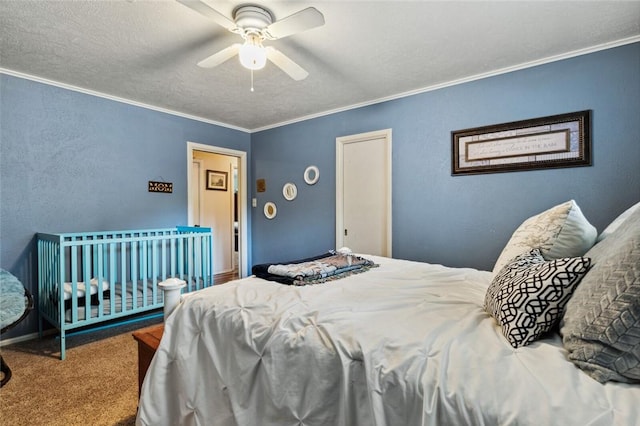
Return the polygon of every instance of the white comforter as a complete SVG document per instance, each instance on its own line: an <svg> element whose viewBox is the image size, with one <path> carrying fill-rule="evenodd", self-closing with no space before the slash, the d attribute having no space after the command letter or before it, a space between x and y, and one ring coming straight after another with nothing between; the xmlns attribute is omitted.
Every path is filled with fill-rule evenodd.
<svg viewBox="0 0 640 426"><path fill-rule="evenodd" d="M367 256L381 267L322 285L298 287L249 278L188 294L166 322L165 333L145 379L140 400L137 425L390 425L632 425L640 423L640 386L615 383L599 384L568 361L558 334L524 348L513 349L481 306L491 273L469 269L454 269L436 265Z"/></svg>

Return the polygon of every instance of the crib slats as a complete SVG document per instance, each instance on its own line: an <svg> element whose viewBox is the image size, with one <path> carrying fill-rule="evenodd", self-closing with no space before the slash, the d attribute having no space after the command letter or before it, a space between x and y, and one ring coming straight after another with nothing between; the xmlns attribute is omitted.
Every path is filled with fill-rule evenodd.
<svg viewBox="0 0 640 426"><path fill-rule="evenodd" d="M78 261L77 246L72 246L70 249L71 271L70 277L71 281L71 320L73 322L78 322L78 305L77 288L78 274L77 270L78 266ZM62 285L64 285L65 281L62 281Z"/></svg>
<svg viewBox="0 0 640 426"><path fill-rule="evenodd" d="M165 281L167 278L167 241L169 241L165 238L161 238L163 239L160 241L161 253L160 261L161 263L160 270L162 275L161 277L161 281Z"/></svg>
<svg viewBox="0 0 640 426"><path fill-rule="evenodd" d="M92 257L90 251L91 247L83 244L82 249L82 258L83 272L82 270L83 280L85 285L84 300L82 300L84 307L84 312L83 319L87 320L91 315L90 303L91 297L91 282L90 284L91 276L90 260Z"/></svg>
<svg viewBox="0 0 640 426"><path fill-rule="evenodd" d="M212 244L211 228L176 227L168 229L55 234L37 233L38 259L38 283L39 331L42 335L44 320L56 327L60 331L61 359L65 358L65 334L70 330L155 309L161 309L163 305L163 293L158 287L159 283L171 277L176 277L187 281L188 285L184 292L199 289L213 285ZM65 300L65 285L70 292Z"/></svg>
<svg viewBox="0 0 640 426"><path fill-rule="evenodd" d="M132 290L131 294L132 304L134 310L137 306L137 297L136 284L138 277L138 260L137 253L138 249L137 242L132 242L130 248L131 282L131 286Z"/></svg>
<svg viewBox="0 0 640 426"><path fill-rule="evenodd" d="M158 241L154 240L149 241L151 248L151 274L152 280L151 287L152 295L151 293L152 300L151 298L153 304L158 300L157 297L158 285L157 287L158 281L158 272L159 274L158 265L158 257L157 259L158 254L157 245Z"/></svg>
<svg viewBox="0 0 640 426"><path fill-rule="evenodd" d="M104 290L104 286L103 284L105 280L104 267L106 261L105 256L106 254L104 249L104 245L101 243L94 247L94 250L97 250L97 254L94 258L98 260L96 265L97 273L97 280L96 297L98 306L103 307ZM103 309L97 309L98 315L100 317L105 314Z"/></svg>
<svg viewBox="0 0 640 426"><path fill-rule="evenodd" d="M177 261L176 240L171 238L170 242L171 248L170 252L171 260L170 262L171 266L171 275L172 277L176 277L177 273Z"/></svg>
<svg viewBox="0 0 640 426"><path fill-rule="evenodd" d="M127 277L127 271L131 271L128 267L127 260L127 243L120 241L121 259L120 266L121 272L120 287L121 301L121 309L124 310L126 309L128 296L126 289L128 280Z"/></svg>
<svg viewBox="0 0 640 426"><path fill-rule="evenodd" d="M108 262L109 268L109 295L116 295L116 281L117 277L116 270L117 272L116 264L117 266L116 247L116 243L109 243L109 257L110 261ZM115 304L116 300L115 297L109 297L109 312L114 314L115 310Z"/></svg>

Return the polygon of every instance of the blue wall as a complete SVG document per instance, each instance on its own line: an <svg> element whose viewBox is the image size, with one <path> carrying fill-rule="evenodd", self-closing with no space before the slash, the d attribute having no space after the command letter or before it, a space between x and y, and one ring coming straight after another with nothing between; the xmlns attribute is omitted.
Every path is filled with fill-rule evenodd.
<svg viewBox="0 0 640 426"><path fill-rule="evenodd" d="M357 109L252 134L253 175L267 181L267 192L256 194L260 208L267 201L275 201L279 210L276 219L268 220L258 211L252 215L253 263L260 263L313 255L335 247L335 137L388 128L393 129L393 257L490 270L512 232L524 219L556 204L575 198L589 220L600 230L625 208L640 200L640 43L620 47ZM451 131L577 111L592 109L593 166L468 176L451 176ZM306 186L302 177L305 166L316 164L320 170L320 181L314 186ZM282 185L290 180L298 185L298 198L292 202L285 201L281 193Z"/></svg>
<svg viewBox="0 0 640 426"><path fill-rule="evenodd" d="M0 74L1 95L0 202L0 265L14 274L36 293L35 233L127 229L165 228L187 223L187 141L195 142L250 152L250 134L31 81ZM149 180L173 182L173 194L149 193L146 188ZM24 334L37 330L37 315L33 314L11 334Z"/></svg>
<svg viewBox="0 0 640 426"><path fill-rule="evenodd" d="M388 128L393 128L393 257L489 269L513 231L525 218L573 197L599 231L616 215L640 199L640 43L625 46L272 129L250 135L246 133L0 74L0 266L14 273L33 290L35 286L35 233L136 228L168 227L187 222L186 140L249 152L251 197L257 197L259 208L250 210L250 264L312 255L335 247L335 137ZM576 111L593 110L593 166L562 169L452 177L450 131ZM173 195L147 193L147 180L163 180L175 183ZM303 170L312 163L320 168L320 179L314 187L304 184ZM37 315L30 315L28 320L4 338L35 332ZM299 197L290 203L281 196L282 184L296 182ZM272 221L263 217L262 206L269 200L277 202L278 214ZM256 178L266 178L267 192L256 194Z"/></svg>

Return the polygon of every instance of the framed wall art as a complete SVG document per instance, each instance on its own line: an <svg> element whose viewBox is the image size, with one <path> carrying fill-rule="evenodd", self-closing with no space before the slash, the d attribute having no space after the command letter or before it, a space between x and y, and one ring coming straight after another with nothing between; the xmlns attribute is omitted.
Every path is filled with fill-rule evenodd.
<svg viewBox="0 0 640 426"><path fill-rule="evenodd" d="M264 214L267 219L274 219L276 216L277 212L277 208L274 202L268 202L264 204L263 212Z"/></svg>
<svg viewBox="0 0 640 426"><path fill-rule="evenodd" d="M227 191L228 185L228 172L209 170L207 170L206 187L207 190L216 190Z"/></svg>
<svg viewBox="0 0 640 426"><path fill-rule="evenodd" d="M313 185L318 181L319 177L319 170L317 166L313 165L306 167L304 174L304 178L305 182L309 185Z"/></svg>
<svg viewBox="0 0 640 426"><path fill-rule="evenodd" d="M284 197L287 201L291 201L295 199L297 196L297 187L294 183L288 182L283 187L282 192Z"/></svg>
<svg viewBox="0 0 640 426"><path fill-rule="evenodd" d="M585 166L591 165L590 110L576 112L456 131L452 131L452 175L458 175L505 172L537 169Z"/></svg>

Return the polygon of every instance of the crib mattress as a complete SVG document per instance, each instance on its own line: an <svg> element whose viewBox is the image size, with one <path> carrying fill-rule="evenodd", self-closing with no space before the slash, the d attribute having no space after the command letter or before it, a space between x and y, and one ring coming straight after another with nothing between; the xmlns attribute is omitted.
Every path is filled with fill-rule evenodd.
<svg viewBox="0 0 640 426"><path fill-rule="evenodd" d="M156 287L155 300L153 292L153 281L146 281L146 288L147 292L145 301L143 290L145 286L145 282L139 280L134 290L133 282L128 282L123 293L123 286L119 284L115 284L115 292L106 293L102 303L102 315L114 315L126 311L130 312L136 309L163 304L163 293L161 289ZM100 307L94 297L92 301L89 318L97 318L99 315ZM79 320L86 320L86 305L83 301L79 301L77 311ZM65 321L72 324L72 308L66 310L65 315ZM95 287L96 291L93 292L94 287L92 284L92 295L97 294L97 284ZM135 306L133 296L136 292L136 301ZM113 308L113 312L111 300L114 299ZM109 290L108 286L104 290Z"/></svg>

